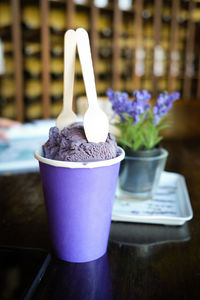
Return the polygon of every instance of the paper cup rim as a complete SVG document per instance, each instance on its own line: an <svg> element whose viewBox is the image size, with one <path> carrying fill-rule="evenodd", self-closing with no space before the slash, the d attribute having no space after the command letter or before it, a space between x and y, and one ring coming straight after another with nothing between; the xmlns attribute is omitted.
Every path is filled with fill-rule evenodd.
<svg viewBox="0 0 200 300"><path fill-rule="evenodd" d="M120 154L116 157L111 159L98 161L86 162L80 162L62 161L49 159L42 156L43 151L41 146L38 150L35 151L34 156L38 161L52 166L59 167L75 169L80 168L94 168L99 167L110 166L120 162L124 159L125 155L125 154L124 150L120 147L118 145L118 149Z"/></svg>

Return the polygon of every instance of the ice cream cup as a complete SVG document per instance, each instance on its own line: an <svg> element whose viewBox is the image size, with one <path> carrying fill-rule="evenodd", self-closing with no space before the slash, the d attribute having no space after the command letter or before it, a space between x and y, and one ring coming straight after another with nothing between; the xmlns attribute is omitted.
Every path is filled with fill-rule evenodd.
<svg viewBox="0 0 200 300"><path fill-rule="evenodd" d="M93 162L70 162L53 160L44 158L42 148L35 152L35 157L39 162L44 195L52 244L57 257L63 260L71 262L86 262L94 260L106 254L111 221L112 209L118 177L120 162L124 157L124 153L123 149L119 148L119 156L113 159Z"/></svg>

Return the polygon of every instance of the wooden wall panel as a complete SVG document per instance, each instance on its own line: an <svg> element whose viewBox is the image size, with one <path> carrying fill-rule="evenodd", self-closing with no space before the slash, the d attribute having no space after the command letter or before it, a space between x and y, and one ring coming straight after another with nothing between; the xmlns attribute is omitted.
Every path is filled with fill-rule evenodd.
<svg viewBox="0 0 200 300"><path fill-rule="evenodd" d="M162 0L155 0L154 5L154 12L155 10L154 19L153 29L154 33L154 47L159 46L160 44L161 37L162 19ZM152 91L153 97L155 97L157 96L158 86L158 79L159 79L155 73L153 71L153 87ZM154 62L156 58L154 52Z"/></svg>
<svg viewBox="0 0 200 300"><path fill-rule="evenodd" d="M194 55L194 46L195 28L195 24L192 19L192 12L195 8L196 4L193 0L190 0L189 5L189 17L187 29L186 47L185 56L185 65L183 87L183 98L185 99L189 99L191 96L191 90L193 73Z"/></svg>
<svg viewBox="0 0 200 300"><path fill-rule="evenodd" d="M168 90L169 92L173 92L176 88L175 82L176 78L175 74L174 76L173 68L174 58L178 52L177 46L178 38L178 26L177 17L179 13L180 1L178 0L174 1L172 1L172 17L170 35L169 57L168 74Z"/></svg>
<svg viewBox="0 0 200 300"><path fill-rule="evenodd" d="M74 28L74 24L75 12L75 5L73 0L66 0L66 19L67 29L71 29Z"/></svg>
<svg viewBox="0 0 200 300"><path fill-rule="evenodd" d="M42 87L43 95L42 93L43 114L43 118L46 119L50 117L50 72L49 68L50 62L50 57L49 36L48 18L49 12L49 1L47 0L40 0L41 18L41 31L42 57Z"/></svg>
<svg viewBox="0 0 200 300"><path fill-rule="evenodd" d="M13 18L12 27L12 32L13 48L14 54L13 52L14 60L14 70L15 90L15 94L16 114L16 119L21 122L25 121L24 120L24 94L23 89L24 85L23 78L23 71L22 50L22 41L21 24L20 1L18 0L12 0L11 2L12 14L12 20Z"/></svg>
<svg viewBox="0 0 200 300"><path fill-rule="evenodd" d="M98 29L97 27L99 15L99 8L94 5L94 1L91 1L90 8L90 21L91 19L90 26L90 38L91 48L93 63L94 70L95 76L95 80L97 86L98 83L98 75L96 69L97 71L98 53Z"/></svg>
<svg viewBox="0 0 200 300"><path fill-rule="evenodd" d="M120 74L120 70L119 66L120 62L120 44L119 46L120 33L122 18L122 12L119 8L118 4L118 0L114 0L113 15L113 32L112 51L112 86L114 90L118 89L119 88Z"/></svg>
<svg viewBox="0 0 200 300"><path fill-rule="evenodd" d="M42 81L42 104L43 118L49 118L51 114L50 83L50 30L48 22L49 6L56 7L66 6L66 29L72 28L76 27L75 20L76 14L82 10L86 12L90 25L89 30L96 84L106 85L106 80L99 78L98 70L99 62L99 41L101 38L98 26L101 12L109 14L112 21L112 36L106 37L112 44L112 55L110 65L112 73L112 87L114 90L133 85L133 89L141 89L143 86L143 79L147 80L148 86L152 82L153 95L155 98L160 87L159 84L162 79L165 85L167 80L167 88L170 93L177 89L176 83L181 81L182 97L190 101L195 98L200 100L200 56L198 52L199 46L195 44L195 34L200 34L194 30L199 30L199 23L195 23L193 16L193 11L200 5L194 0L189 0L188 7L185 11L189 14L189 18L186 17L184 23L178 21L179 12L187 6L187 3L179 0L168 1L167 5L171 8L171 20L164 24L163 12L166 4L163 0L155 0L151 2L153 6L151 17L147 20L143 20L144 17L143 12L148 6L146 2L142 0L137 0L133 1L133 6L128 13L129 17L133 18L132 21L134 28L133 35L132 41L128 43L129 50L133 51L133 62L130 61L132 65L132 74L130 79L122 78L120 73L122 68L121 50L126 43L121 34L121 30L123 22L123 16L126 17L126 13L119 9L118 0L109 1L108 7L102 8L95 7L94 0L90 0L84 5L77 4L72 0L39 0L33 4L39 7L41 15L40 41L41 45ZM15 100L16 106L16 118L20 121L24 121L24 95L23 52L23 28L21 25L21 19L22 5L28 2L17 0L10 0L13 21L11 27L13 45L14 65L14 77L16 88ZM162 24L169 26L170 30L169 38L165 38L165 52L168 56L167 74L162 77L154 74L150 63L149 73L142 75L136 72L136 61L137 51L144 51L145 49L143 26L143 21L151 22L150 29L153 30L153 46L148 47L148 63L155 58L153 56L154 47L161 45L163 41L161 33L162 31ZM183 58L184 69L180 75L174 75L172 68L174 60L173 55L179 52L183 54ZM179 49L179 32L186 28L187 32L181 43L185 43L185 51L184 46ZM193 67L194 60L194 54L198 64L196 74L190 72ZM123 58L123 62L127 63L127 60ZM148 39L152 38L150 33ZM195 81L195 87L192 86ZM28 36L26 31L26 37Z"/></svg>
<svg viewBox="0 0 200 300"><path fill-rule="evenodd" d="M143 23L142 16L143 4L143 0L135 0L134 3L134 12L133 10L134 16L134 29L135 39L134 50L133 69L133 85L135 90L140 89L141 85L141 77L137 74L136 67L137 54L143 47L142 39L143 33L143 27L142 29Z"/></svg>

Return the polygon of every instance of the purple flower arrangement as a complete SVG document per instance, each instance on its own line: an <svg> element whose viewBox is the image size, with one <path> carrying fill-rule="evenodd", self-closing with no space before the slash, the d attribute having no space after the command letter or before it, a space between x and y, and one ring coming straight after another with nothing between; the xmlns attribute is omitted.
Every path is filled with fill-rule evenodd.
<svg viewBox="0 0 200 300"><path fill-rule="evenodd" d="M153 148L160 142L163 137L159 135L161 130L169 126L169 124L166 120L166 116L172 107L173 103L180 98L180 93L176 92L169 94L166 92L161 93L158 97L156 102L154 106L147 102L151 99L151 94L145 90L139 91L135 90L133 93L133 99L130 99L128 94L125 92L121 92L119 91L115 92L111 89L108 88L107 95L112 105L113 112L118 116L118 120L114 125L119 129L120 133L119 137L117 137L119 143L123 146L125 150L130 150L134 151L141 150L149 150Z"/></svg>

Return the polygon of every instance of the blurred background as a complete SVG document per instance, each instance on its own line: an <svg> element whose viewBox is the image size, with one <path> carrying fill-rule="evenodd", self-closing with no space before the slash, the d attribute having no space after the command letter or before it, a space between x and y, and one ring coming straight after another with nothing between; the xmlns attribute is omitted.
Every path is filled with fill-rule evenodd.
<svg viewBox="0 0 200 300"><path fill-rule="evenodd" d="M198 124L200 112L200 0L100 0L60 0L54 1L40 0L0 0L0 116L26 122L38 119L56 118L62 107L63 79L63 51L64 33L66 29L82 27L86 29L90 36L98 97L104 98L109 87L127 92L131 95L134 89L148 89L155 99L160 92L165 90L171 92L176 90L181 92L181 99L172 112L174 127L168 130L168 135L182 137L200 136L200 128ZM77 104L85 92L78 56L76 60L74 103L74 107L76 111L80 110Z"/></svg>

